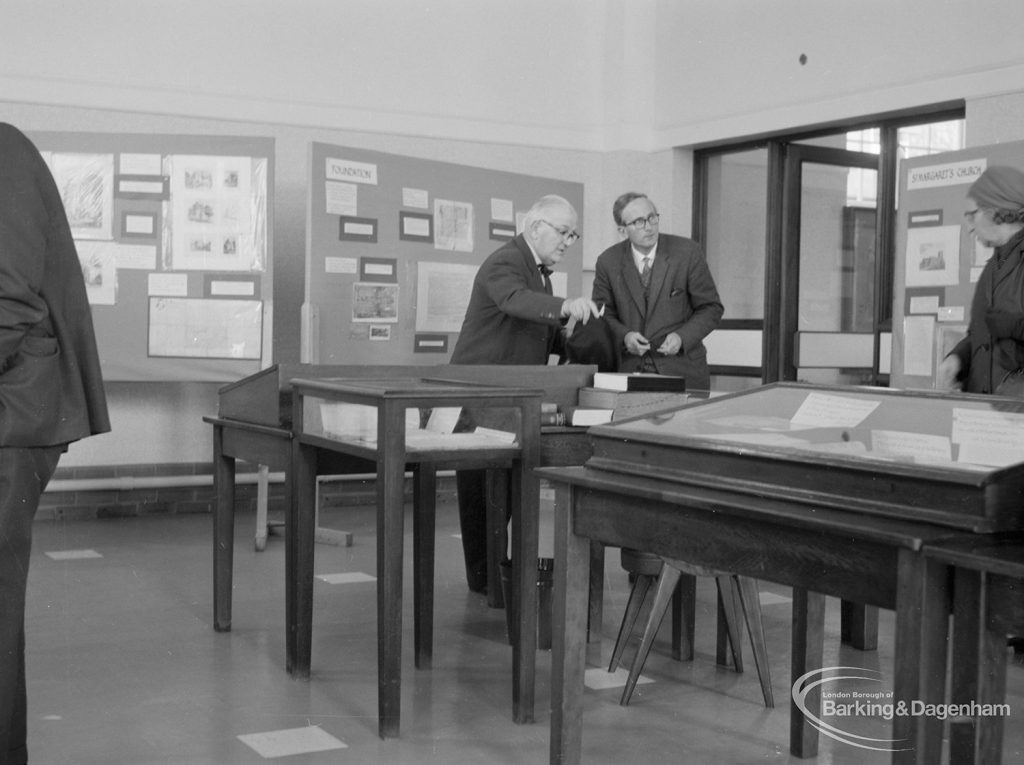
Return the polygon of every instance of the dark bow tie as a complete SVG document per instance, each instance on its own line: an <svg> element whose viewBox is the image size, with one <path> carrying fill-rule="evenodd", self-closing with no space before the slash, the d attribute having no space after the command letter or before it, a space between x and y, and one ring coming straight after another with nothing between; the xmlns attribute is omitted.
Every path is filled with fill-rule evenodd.
<svg viewBox="0 0 1024 765"><path fill-rule="evenodd" d="M552 269L547 266L543 264L538 264L539 269L541 274L545 277L549 277L552 273Z"/></svg>

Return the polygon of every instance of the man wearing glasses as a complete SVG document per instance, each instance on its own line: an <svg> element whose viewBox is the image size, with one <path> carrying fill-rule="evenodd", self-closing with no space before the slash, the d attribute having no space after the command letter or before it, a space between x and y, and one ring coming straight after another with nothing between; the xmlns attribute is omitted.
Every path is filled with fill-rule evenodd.
<svg viewBox="0 0 1024 765"><path fill-rule="evenodd" d="M495 364L546 365L550 355L560 353L562 345L561 327L569 318L584 322L599 314L596 305L587 297L565 298L552 295L550 270L561 261L568 247L579 239L577 212L565 198L550 194L536 201L525 217L522 233L487 257L475 277L464 321L451 358L451 364ZM456 471L461 528L469 589L478 592L487 592L485 470ZM483 425L500 428L499 424L481 420L484 413L464 412L461 428Z"/></svg>
<svg viewBox="0 0 1024 765"><path fill-rule="evenodd" d="M710 382L703 339L718 325L724 310L701 248L696 242L683 237L658 233L659 214L650 199L644 194L629 192L620 196L613 205L613 217L623 240L604 251L597 259L593 291L593 302L604 307L604 317L612 329L620 351L619 372L646 372L683 376L689 390L708 390Z"/></svg>

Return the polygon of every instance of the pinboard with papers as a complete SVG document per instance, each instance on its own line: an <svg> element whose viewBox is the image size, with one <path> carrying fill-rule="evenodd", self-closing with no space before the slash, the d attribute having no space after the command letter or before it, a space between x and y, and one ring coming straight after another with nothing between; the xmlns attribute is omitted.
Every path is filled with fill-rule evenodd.
<svg viewBox="0 0 1024 765"><path fill-rule="evenodd" d="M475 274L485 258L521 231L522 218L533 203L547 193L568 198L580 215L578 230L583 230L583 186L579 183L315 142L310 145L307 227L306 280L302 322L302 361L315 364L394 364L433 365L447 363L461 327ZM554 294L568 297L581 294L582 247L576 244L551 276Z"/></svg>
<svg viewBox="0 0 1024 765"><path fill-rule="evenodd" d="M32 132L30 136L48 163L62 197L80 260L93 316L104 378L108 381L183 381L228 382L260 370L272 356L272 248L274 139L249 137L102 133Z"/></svg>
<svg viewBox="0 0 1024 765"><path fill-rule="evenodd" d="M982 269L993 251L973 235L964 220L966 193L971 184L991 165L1011 165L1024 171L1024 140L904 159L901 163L894 271L894 291L890 383L896 387L933 389L936 367L966 333L974 290Z"/></svg>

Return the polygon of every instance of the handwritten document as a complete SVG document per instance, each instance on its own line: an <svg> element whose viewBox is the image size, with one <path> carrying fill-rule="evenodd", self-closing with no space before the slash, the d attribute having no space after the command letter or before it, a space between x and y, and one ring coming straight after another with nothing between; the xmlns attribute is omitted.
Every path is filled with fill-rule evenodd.
<svg viewBox="0 0 1024 765"><path fill-rule="evenodd" d="M1001 466L1024 461L1024 414L1008 412L962 408L953 408L952 441L959 445L958 461L986 465Z"/></svg>
<svg viewBox="0 0 1024 765"><path fill-rule="evenodd" d="M950 463L952 451L950 438L943 436L892 430L874 430L871 435L873 451L899 458L910 458L919 463Z"/></svg>
<svg viewBox="0 0 1024 765"><path fill-rule="evenodd" d="M860 398L822 393L810 393L791 419L792 423L814 427L856 427L877 408L880 402Z"/></svg>

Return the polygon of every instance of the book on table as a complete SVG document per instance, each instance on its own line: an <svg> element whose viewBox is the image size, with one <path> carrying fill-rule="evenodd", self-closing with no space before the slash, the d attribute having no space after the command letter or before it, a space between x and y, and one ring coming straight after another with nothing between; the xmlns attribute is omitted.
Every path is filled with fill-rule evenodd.
<svg viewBox="0 0 1024 765"><path fill-rule="evenodd" d="M686 392L685 377L650 373L622 373L598 372L594 374L593 387L603 389L623 391L663 391Z"/></svg>
<svg viewBox="0 0 1024 765"><path fill-rule="evenodd" d="M607 408L591 408L577 407L571 411L571 425L581 427L588 427L593 425L604 424L612 421L614 410Z"/></svg>

